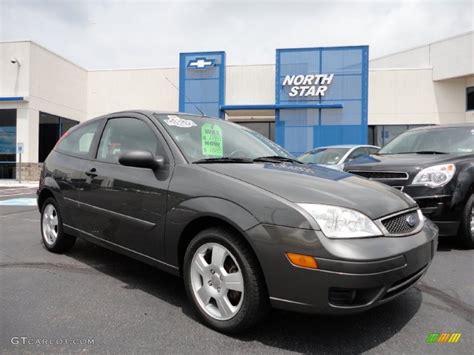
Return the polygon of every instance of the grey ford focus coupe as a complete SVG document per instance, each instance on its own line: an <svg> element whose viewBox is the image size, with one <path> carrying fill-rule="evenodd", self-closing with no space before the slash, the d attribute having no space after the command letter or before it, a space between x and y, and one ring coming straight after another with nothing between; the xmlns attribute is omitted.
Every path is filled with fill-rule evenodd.
<svg viewBox="0 0 474 355"><path fill-rule="evenodd" d="M427 271L436 250L438 231L435 225L425 218L412 198L391 187L340 171L302 164L281 147L257 133L227 121L185 114L142 111L128 111L103 116L76 126L63 136L44 163L38 194L38 206L41 212L41 232L44 245L50 252L63 253L70 249L77 238L82 238L183 277L186 291L195 310L204 323L222 332L233 333L242 331L258 322L271 307L324 314L344 314L366 310L395 298L415 284Z"/></svg>

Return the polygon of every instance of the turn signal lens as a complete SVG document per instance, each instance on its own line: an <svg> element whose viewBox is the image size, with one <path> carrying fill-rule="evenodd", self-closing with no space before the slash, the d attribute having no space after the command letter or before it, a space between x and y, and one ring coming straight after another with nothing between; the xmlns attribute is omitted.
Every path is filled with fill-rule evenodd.
<svg viewBox="0 0 474 355"><path fill-rule="evenodd" d="M286 253L286 254L289 260L293 265L301 267L313 269L317 269L318 267L317 261L314 257L300 254L292 253Z"/></svg>

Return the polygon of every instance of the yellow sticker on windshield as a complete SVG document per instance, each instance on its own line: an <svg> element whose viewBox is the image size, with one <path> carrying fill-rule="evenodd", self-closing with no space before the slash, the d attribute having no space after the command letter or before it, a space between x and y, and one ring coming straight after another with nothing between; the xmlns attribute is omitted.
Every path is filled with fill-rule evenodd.
<svg viewBox="0 0 474 355"><path fill-rule="evenodd" d="M223 144L222 129L218 124L207 123L202 126L201 130L201 134L202 154L206 156L212 156L223 157Z"/></svg>

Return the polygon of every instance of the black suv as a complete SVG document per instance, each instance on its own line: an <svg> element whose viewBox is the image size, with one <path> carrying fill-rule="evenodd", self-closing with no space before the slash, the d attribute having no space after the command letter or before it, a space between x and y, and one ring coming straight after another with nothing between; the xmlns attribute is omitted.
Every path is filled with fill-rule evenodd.
<svg viewBox="0 0 474 355"><path fill-rule="evenodd" d="M345 167L346 171L374 180L382 182L403 191L415 199L425 215L434 221L440 229L440 235L452 236L457 234L465 247L473 248L474 240L474 124L458 124L460 125L431 126L410 130L397 137L380 150L377 154L355 160Z"/></svg>

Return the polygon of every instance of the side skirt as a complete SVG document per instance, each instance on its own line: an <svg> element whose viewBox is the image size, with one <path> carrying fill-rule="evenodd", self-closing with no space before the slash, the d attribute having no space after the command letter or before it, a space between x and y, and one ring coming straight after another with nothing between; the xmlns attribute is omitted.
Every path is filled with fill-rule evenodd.
<svg viewBox="0 0 474 355"><path fill-rule="evenodd" d="M93 243L137 260L148 264L152 266L177 276L181 276L178 267L172 265L165 262L135 251L117 244L98 237L66 224L64 224L64 232L73 236L87 240Z"/></svg>

